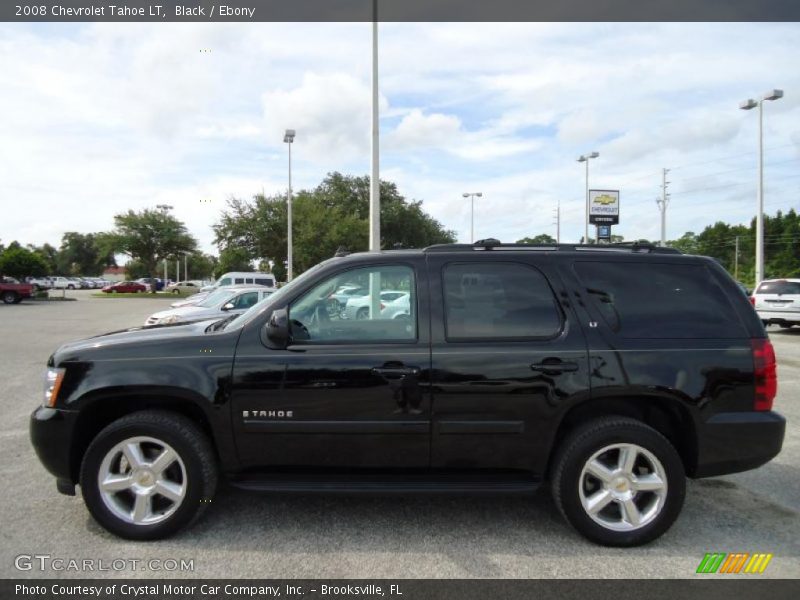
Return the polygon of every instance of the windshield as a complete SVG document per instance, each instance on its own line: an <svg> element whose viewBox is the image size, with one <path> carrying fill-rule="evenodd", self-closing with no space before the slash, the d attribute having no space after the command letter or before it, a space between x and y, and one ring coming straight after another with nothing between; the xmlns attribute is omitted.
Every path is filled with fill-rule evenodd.
<svg viewBox="0 0 800 600"><path fill-rule="evenodd" d="M217 306L229 298L235 295L236 291L229 288L226 288L215 291L207 296L203 301L196 304L196 306L207 308L212 308Z"/></svg>
<svg viewBox="0 0 800 600"><path fill-rule="evenodd" d="M255 318L276 301L280 301L285 296L290 293L324 265L330 261L336 259L329 259L320 263L309 269L273 293L268 295L245 312L224 324L224 329L230 329L234 327L242 327Z"/></svg>

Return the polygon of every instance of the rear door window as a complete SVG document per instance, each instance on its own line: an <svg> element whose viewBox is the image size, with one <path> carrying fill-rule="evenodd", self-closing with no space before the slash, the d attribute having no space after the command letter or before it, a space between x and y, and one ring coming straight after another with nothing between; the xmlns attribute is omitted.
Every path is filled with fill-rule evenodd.
<svg viewBox="0 0 800 600"><path fill-rule="evenodd" d="M746 332L727 295L711 272L703 265L651 263L577 261L574 268L591 302L611 330L625 338L675 338L694 339L747 337Z"/></svg>
<svg viewBox="0 0 800 600"><path fill-rule="evenodd" d="M445 266L443 273L446 336L449 341L469 341L474 340L548 338L556 335L561 330L562 316L547 280L540 271L528 265L520 263L477 262L473 263L456 263Z"/></svg>

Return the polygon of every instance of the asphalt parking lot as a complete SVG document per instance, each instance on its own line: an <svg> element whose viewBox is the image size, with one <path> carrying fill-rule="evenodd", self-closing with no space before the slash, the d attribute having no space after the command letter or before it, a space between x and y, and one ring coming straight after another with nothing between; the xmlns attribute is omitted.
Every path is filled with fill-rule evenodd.
<svg viewBox="0 0 800 600"><path fill-rule="evenodd" d="M602 548L586 542L561 519L545 490L532 497L343 497L254 495L223 486L203 521L170 540L146 543L125 542L107 533L92 521L79 498L58 495L53 478L39 464L28 439L28 415L40 401L43 369L50 352L65 341L141 324L147 316L169 304L163 299L98 299L85 292L71 292L77 302L30 302L0 307L2 358L0 365L0 476L4 491L0 496L0 513L3 517L0 577L121 577L364 578L670 577L692 577L705 552L769 552L775 555L762 577L800 577L800 328L769 330L779 359L779 394L774 406L790 420L783 451L773 462L748 473L690 482L683 514L667 534L647 547L628 550ZM193 571L156 572L128 567L119 572L85 573L15 569L15 556L34 554L66 559L139 560L194 559Z"/></svg>

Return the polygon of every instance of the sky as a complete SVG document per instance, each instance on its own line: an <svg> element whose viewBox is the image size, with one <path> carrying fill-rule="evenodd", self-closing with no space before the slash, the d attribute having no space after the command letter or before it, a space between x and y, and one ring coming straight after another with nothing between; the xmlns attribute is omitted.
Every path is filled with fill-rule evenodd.
<svg viewBox="0 0 800 600"><path fill-rule="evenodd" d="M668 240L718 221L748 223L756 208L758 114L738 109L739 102L779 87L785 98L764 104L765 213L800 206L800 23L697 23L693 24L389 23L379 25L381 179L394 181L407 199L422 200L424 209L465 242L470 240L470 206L463 192L482 192L475 202L475 237L510 241L543 233L556 236L555 209L561 203L561 242L577 242L584 230L585 169L575 158L595 150L601 155L590 163L590 188L620 190L620 223L612 231L629 239L660 237L660 218L655 199L661 194L662 168L669 168ZM370 171L371 85L371 23L249 23L221 24L167 23L1 24L0 34L0 241L58 245L64 231L108 231L116 213L169 204L206 251L216 253L211 227L231 197L286 193L288 162L283 130L297 130L292 156L293 189L313 188L331 171L363 176Z"/></svg>

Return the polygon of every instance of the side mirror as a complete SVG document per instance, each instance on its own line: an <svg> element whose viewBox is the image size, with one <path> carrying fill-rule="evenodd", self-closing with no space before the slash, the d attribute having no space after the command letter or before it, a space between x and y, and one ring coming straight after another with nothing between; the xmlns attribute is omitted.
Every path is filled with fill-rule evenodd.
<svg viewBox="0 0 800 600"><path fill-rule="evenodd" d="M265 328L266 332L266 336L270 347L277 349L284 349L288 345L289 339L289 333L288 312L286 308L274 310L267 323Z"/></svg>
<svg viewBox="0 0 800 600"><path fill-rule="evenodd" d="M234 308L235 308L235 306L233 302L229 302L224 305L223 304L222 310L224 311L228 311Z"/></svg>

